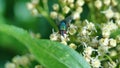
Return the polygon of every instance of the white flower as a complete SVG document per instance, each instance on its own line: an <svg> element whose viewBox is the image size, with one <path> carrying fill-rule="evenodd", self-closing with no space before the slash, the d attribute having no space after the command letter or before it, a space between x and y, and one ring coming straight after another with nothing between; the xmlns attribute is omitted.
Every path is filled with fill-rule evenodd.
<svg viewBox="0 0 120 68"><path fill-rule="evenodd" d="M40 65L36 65L35 68L44 68Z"/></svg>
<svg viewBox="0 0 120 68"><path fill-rule="evenodd" d="M67 42L63 40L64 41L61 41L62 44L67 45Z"/></svg>
<svg viewBox="0 0 120 68"><path fill-rule="evenodd" d="M16 65L13 63L8 62L5 64L5 68L16 68Z"/></svg>
<svg viewBox="0 0 120 68"><path fill-rule="evenodd" d="M78 47L73 43L72 43L68 46L71 48L76 49Z"/></svg>
<svg viewBox="0 0 120 68"><path fill-rule="evenodd" d="M21 62L20 60L21 64L22 65L26 65L30 63L29 58L26 56L21 56Z"/></svg>
<svg viewBox="0 0 120 68"><path fill-rule="evenodd" d="M115 50L111 50L113 51L110 51L110 56L113 57L117 55L117 52Z"/></svg>
<svg viewBox="0 0 120 68"><path fill-rule="evenodd" d="M110 30L106 29L105 29L103 30L102 31L102 36L105 38L109 38L110 34L111 34Z"/></svg>
<svg viewBox="0 0 120 68"><path fill-rule="evenodd" d="M40 13L38 11L35 7L32 11L32 14L36 16Z"/></svg>
<svg viewBox="0 0 120 68"><path fill-rule="evenodd" d="M32 3L35 4L39 4L39 0L32 0Z"/></svg>
<svg viewBox="0 0 120 68"><path fill-rule="evenodd" d="M78 12L73 12L73 19L76 20L74 19L79 19L80 17L80 13Z"/></svg>
<svg viewBox="0 0 120 68"><path fill-rule="evenodd" d="M70 4L69 5L70 8L74 8L74 4L72 3Z"/></svg>
<svg viewBox="0 0 120 68"><path fill-rule="evenodd" d="M85 57L85 60L88 62L90 62L90 58L89 57Z"/></svg>
<svg viewBox="0 0 120 68"><path fill-rule="evenodd" d="M96 38L92 38L92 42L91 46L96 47L97 46L99 41L97 40L98 36L94 37Z"/></svg>
<svg viewBox="0 0 120 68"><path fill-rule="evenodd" d="M83 10L84 9L80 6L81 7L77 7L76 12L80 13L81 14Z"/></svg>
<svg viewBox="0 0 120 68"><path fill-rule="evenodd" d="M85 2L83 1L85 0L77 0L76 3L77 6L83 6Z"/></svg>
<svg viewBox="0 0 120 68"><path fill-rule="evenodd" d="M60 0L60 1L62 4L66 4L67 2L67 0Z"/></svg>
<svg viewBox="0 0 120 68"><path fill-rule="evenodd" d="M57 4L54 4L52 7L54 8L52 9L58 11L59 9L59 5Z"/></svg>
<svg viewBox="0 0 120 68"><path fill-rule="evenodd" d="M91 64L94 68L98 68L102 65L101 64L100 60L95 58L96 59L92 59Z"/></svg>
<svg viewBox="0 0 120 68"><path fill-rule="evenodd" d="M113 61L109 62L108 63L110 68L116 68L117 64Z"/></svg>
<svg viewBox="0 0 120 68"><path fill-rule="evenodd" d="M91 47L87 47L84 49L84 53L88 55L91 55L93 50L95 50Z"/></svg>
<svg viewBox="0 0 120 68"><path fill-rule="evenodd" d="M72 35L73 35L77 32L76 29L72 28L69 28L69 34Z"/></svg>
<svg viewBox="0 0 120 68"><path fill-rule="evenodd" d="M120 13L119 12L115 12L114 15L114 16L117 20L120 19Z"/></svg>
<svg viewBox="0 0 120 68"><path fill-rule="evenodd" d="M102 38L99 40L99 44L102 46L108 46L109 42L109 39L107 38Z"/></svg>
<svg viewBox="0 0 120 68"><path fill-rule="evenodd" d="M57 12L53 11L50 13L50 17L54 18L53 19L57 18L58 14Z"/></svg>
<svg viewBox="0 0 120 68"><path fill-rule="evenodd" d="M91 22L87 22L89 21L85 20L87 24L86 26L88 30L95 30L95 25Z"/></svg>
<svg viewBox="0 0 120 68"><path fill-rule="evenodd" d="M55 32L50 35L50 40L56 41L57 39L58 41L58 33L55 33Z"/></svg>
<svg viewBox="0 0 120 68"><path fill-rule="evenodd" d="M30 11L31 10L35 8L34 4L33 4L29 2L27 3L27 7Z"/></svg>
<svg viewBox="0 0 120 68"><path fill-rule="evenodd" d="M108 49L110 48L107 46L100 46L99 45L98 50L99 55L103 55L109 52Z"/></svg>
<svg viewBox="0 0 120 68"><path fill-rule="evenodd" d="M102 1L100 0L96 0L94 4L96 8L100 9L102 6Z"/></svg>
<svg viewBox="0 0 120 68"><path fill-rule="evenodd" d="M90 63L91 57L90 55L83 53L85 60Z"/></svg>
<svg viewBox="0 0 120 68"><path fill-rule="evenodd" d="M119 27L114 23L112 22L114 21L110 21L102 27L102 33L103 37L109 37L109 36L111 32L112 31L117 29Z"/></svg>
<svg viewBox="0 0 120 68"><path fill-rule="evenodd" d="M101 12L104 13L107 19L109 19L113 17L114 15L114 13L111 7L110 7L106 10Z"/></svg>
<svg viewBox="0 0 120 68"><path fill-rule="evenodd" d="M61 14L59 14L58 17L60 21L64 19L65 19L63 15Z"/></svg>
<svg viewBox="0 0 120 68"><path fill-rule="evenodd" d="M117 43L116 44L116 40L112 39L109 39L109 46L111 47L115 47Z"/></svg>
<svg viewBox="0 0 120 68"><path fill-rule="evenodd" d="M64 6L62 9L62 10L66 15L70 10L70 8L68 6Z"/></svg>
<svg viewBox="0 0 120 68"><path fill-rule="evenodd" d="M70 41L70 40L67 34L64 34L64 36L61 35L60 38L61 36L61 41Z"/></svg>
<svg viewBox="0 0 120 68"><path fill-rule="evenodd" d="M21 56L16 56L12 59L12 63L13 62L17 64L18 64L22 63L20 62L21 58Z"/></svg>
<svg viewBox="0 0 120 68"><path fill-rule="evenodd" d="M109 21L107 25L111 31L114 30L115 30L119 27L114 23L113 23L112 19L111 21Z"/></svg>
<svg viewBox="0 0 120 68"><path fill-rule="evenodd" d="M88 30L87 32L86 27L83 27L81 33L81 35L86 36L84 35L88 35Z"/></svg>
<svg viewBox="0 0 120 68"><path fill-rule="evenodd" d="M119 1L118 3L116 0L111 0L112 5L114 6L118 5Z"/></svg>
<svg viewBox="0 0 120 68"><path fill-rule="evenodd" d="M74 2L74 0L67 0L67 3L70 4Z"/></svg>
<svg viewBox="0 0 120 68"><path fill-rule="evenodd" d="M72 24L70 24L70 26L68 30L68 31L70 35L73 35L77 32L76 29L78 27Z"/></svg>
<svg viewBox="0 0 120 68"><path fill-rule="evenodd" d="M30 62L28 57L26 56L15 56L12 60L13 62L19 65L26 65L30 63L28 62Z"/></svg>
<svg viewBox="0 0 120 68"><path fill-rule="evenodd" d="M103 3L108 6L109 5L110 5L111 0L103 0Z"/></svg>

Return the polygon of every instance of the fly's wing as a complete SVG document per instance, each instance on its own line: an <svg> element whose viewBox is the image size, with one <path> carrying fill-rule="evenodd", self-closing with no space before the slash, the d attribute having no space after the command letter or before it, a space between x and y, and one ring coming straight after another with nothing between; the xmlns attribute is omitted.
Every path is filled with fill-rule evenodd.
<svg viewBox="0 0 120 68"><path fill-rule="evenodd" d="M69 25L71 22L73 18L71 14L70 16L66 17L64 20L60 21L59 17L57 15L57 19L56 17L55 22L57 25L59 27L62 21L63 22L65 22L66 26L69 27Z"/></svg>
<svg viewBox="0 0 120 68"><path fill-rule="evenodd" d="M73 18L71 14L70 16L68 16L65 20L67 26L69 27L69 25L71 22Z"/></svg>
<svg viewBox="0 0 120 68"><path fill-rule="evenodd" d="M71 14L70 16L69 16L65 19L66 23L71 23L71 22L73 18Z"/></svg>

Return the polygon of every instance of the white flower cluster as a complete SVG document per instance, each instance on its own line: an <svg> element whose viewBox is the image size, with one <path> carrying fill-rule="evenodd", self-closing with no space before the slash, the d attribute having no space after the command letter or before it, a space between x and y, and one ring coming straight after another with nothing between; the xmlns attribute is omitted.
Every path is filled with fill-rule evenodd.
<svg viewBox="0 0 120 68"><path fill-rule="evenodd" d="M94 3L94 4L97 9L101 9L101 7L106 6L111 6L109 5L116 6L118 4L116 0L95 0Z"/></svg>
<svg viewBox="0 0 120 68"><path fill-rule="evenodd" d="M86 25L82 28L81 32L83 36L90 35L91 35L92 31L96 31L95 25L91 22L88 22L88 20L85 20Z"/></svg>
<svg viewBox="0 0 120 68"><path fill-rule="evenodd" d="M55 3L53 6L53 10L50 14L51 18L56 19L58 17L60 16L58 15L62 15L59 13L61 7L62 8L62 12L61 10L62 13L63 18L65 14L67 14L72 11L73 19L79 19L80 17L81 12L82 14L83 8L82 7L84 4L85 3L84 0L76 0L78 1L72 0L60 0L61 5ZM70 10L73 9L75 10Z"/></svg>
<svg viewBox="0 0 120 68"><path fill-rule="evenodd" d="M63 44L65 45L69 45L71 48L76 49L78 47L73 43L68 44L67 42L71 41L70 40L69 35L74 35L77 31L76 32L77 27L75 25L71 24L70 23L70 27L68 27L67 34L64 34L64 36L60 35L60 33L58 32L54 32L53 30L53 32L50 36L50 40L55 41L59 41Z"/></svg>
<svg viewBox="0 0 120 68"><path fill-rule="evenodd" d="M116 23L113 23L113 21L108 21L108 23L103 25L102 29L102 33L103 37L107 37L108 38L113 30L114 30L118 29L118 27Z"/></svg>
<svg viewBox="0 0 120 68"><path fill-rule="evenodd" d="M119 4L118 3L116 0L59 0L59 5L58 3L54 3L52 7L52 11L50 11L50 17L55 20L57 19L61 20L60 21L65 19L65 17L69 15L72 16L73 20L72 23L69 24L69 28L68 26L66 32L63 37L59 31L55 32L53 30L53 32L50 36L50 40L54 41L58 41L65 45L67 45L71 48L77 51L78 49L82 53L87 62L94 68L98 68L103 67L104 63L103 64L104 60L108 65L108 68L112 67L114 68L116 67L118 62L114 62L114 59L111 58L118 56L117 51L119 52L120 51L120 47L118 47L118 44L120 44L120 35L116 36L117 37L112 37L111 34L116 30L120 28L120 14L116 9L115 7ZM84 11L83 8L84 6L89 8L90 12L86 10L88 13L88 17L84 19L83 17L83 20L81 15ZM28 3L28 9L33 10L36 5L38 1L39 0L35 0L37 1L35 2ZM90 22L86 19L88 18L91 22ZM34 12L38 12L36 11L34 10ZM105 57L108 56L107 58ZM119 48L116 48L117 47Z"/></svg>
<svg viewBox="0 0 120 68"><path fill-rule="evenodd" d="M106 10L101 12L104 13L106 17L108 20L114 17L114 10L113 12L112 7L110 7Z"/></svg>
<svg viewBox="0 0 120 68"><path fill-rule="evenodd" d="M38 9L37 11L36 7L39 3L39 0L30 0L32 1L27 3L27 8L31 11L34 16L35 14L35 16L39 14Z"/></svg>
<svg viewBox="0 0 120 68"><path fill-rule="evenodd" d="M97 50L96 50L92 47L91 46L87 46L87 45L88 44L84 43L85 48L83 53L84 57L86 60L86 61L90 63L90 64L93 68L97 68L101 67L101 63L99 59L98 60L98 56L94 57L91 57L93 51L97 52Z"/></svg>
<svg viewBox="0 0 120 68"><path fill-rule="evenodd" d="M60 38L60 34L57 32L58 33L53 32L53 34L51 34L50 38L51 40L54 39L56 41L60 40L61 38L61 43L66 44L64 45L69 45L71 49L72 48L74 49L78 48L77 46L81 45L81 43L83 43L82 45L84 45L85 49L84 47L83 55L87 62L89 62L92 67L97 68L101 67L101 61L99 59L100 56L103 56L108 53L111 55L109 56L115 56L116 54L116 52L115 51L111 52L113 51L109 51L109 49L117 46L117 39L118 41L120 37L119 38L118 36L116 41L116 39L110 38L108 37L110 37L110 33L115 30L119 28L118 27L115 23L112 22L114 21L111 21L103 25L102 29L101 27L102 33L103 38L99 39L98 38L99 36L94 37L94 36L92 37L92 33L97 33L97 31L94 24L92 22L88 22L88 20L85 20L84 22L77 24L79 23L71 24L70 25L68 28L67 32L68 32L66 37L64 37ZM93 52L95 52L98 54L96 55L93 57L92 58ZM72 39L76 40L75 41L69 44L67 43L70 42ZM106 32L108 33L106 30L108 30L109 31L109 34L106 34ZM55 38L52 38L51 36L54 35ZM76 45L75 43L79 43L79 44ZM75 38L72 37L74 36ZM68 39L70 40L65 40ZM92 40L90 39L92 38ZM65 41L62 41L63 40Z"/></svg>
<svg viewBox="0 0 120 68"><path fill-rule="evenodd" d="M33 56L34 55L26 54L28 55L19 56L15 56L12 60L12 62L8 62L5 64L5 68L19 68L21 66L26 67L24 66L29 66L30 63L34 60L35 60Z"/></svg>
<svg viewBox="0 0 120 68"><path fill-rule="evenodd" d="M71 23L69 29L68 27L68 32L70 35L74 35L77 31L77 26L76 26L72 24Z"/></svg>

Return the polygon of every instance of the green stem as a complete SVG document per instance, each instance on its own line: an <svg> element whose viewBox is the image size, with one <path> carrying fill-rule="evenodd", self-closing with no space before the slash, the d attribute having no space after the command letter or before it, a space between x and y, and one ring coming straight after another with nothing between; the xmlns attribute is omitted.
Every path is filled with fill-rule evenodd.
<svg viewBox="0 0 120 68"><path fill-rule="evenodd" d="M110 60L108 61L113 62L113 61L108 55L104 55Z"/></svg>
<svg viewBox="0 0 120 68"><path fill-rule="evenodd" d="M89 10L90 8L90 12L89 15L90 13L90 18L89 18L92 22L96 22L95 19L95 15L93 14L95 14L94 10L93 3L92 4L93 0L92 2L88 4Z"/></svg>
<svg viewBox="0 0 120 68"><path fill-rule="evenodd" d="M49 10L48 5L48 0L43 0L43 7L45 10L45 12L46 10L48 14Z"/></svg>
<svg viewBox="0 0 120 68"><path fill-rule="evenodd" d="M40 13L41 14L48 20L50 24L55 30L56 31L58 31L58 27L57 26L54 22L54 21L51 20L49 15L48 12L47 12L42 8L38 6L37 8Z"/></svg>

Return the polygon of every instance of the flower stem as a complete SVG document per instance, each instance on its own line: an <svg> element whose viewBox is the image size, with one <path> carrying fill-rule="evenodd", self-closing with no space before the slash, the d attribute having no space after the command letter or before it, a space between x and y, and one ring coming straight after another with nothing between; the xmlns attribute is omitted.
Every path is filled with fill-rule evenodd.
<svg viewBox="0 0 120 68"><path fill-rule="evenodd" d="M46 11L42 8L38 6L35 8L37 8L41 15L42 15L48 20L50 24L55 30L56 31L58 31L58 27L57 26L54 22L55 21L51 20L49 15L47 11Z"/></svg>

